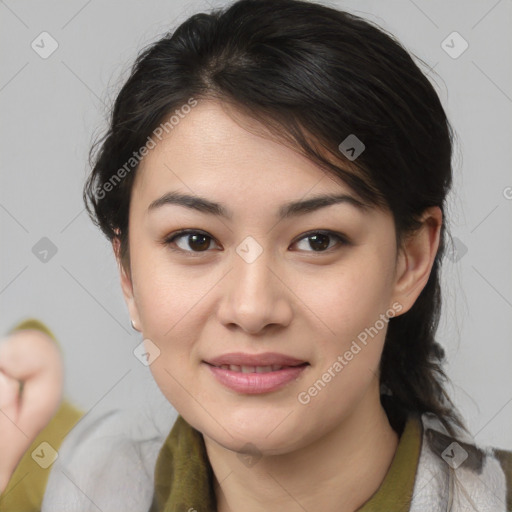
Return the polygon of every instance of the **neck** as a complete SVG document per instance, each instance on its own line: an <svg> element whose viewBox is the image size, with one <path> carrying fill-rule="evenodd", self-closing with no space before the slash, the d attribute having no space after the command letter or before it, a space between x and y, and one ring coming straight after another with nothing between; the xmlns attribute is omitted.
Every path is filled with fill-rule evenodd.
<svg viewBox="0 0 512 512"><path fill-rule="evenodd" d="M298 450L281 455L263 456L253 467L246 467L233 451L227 449L205 436L205 444L215 477L215 484L218 512L260 512L277 509L287 512L306 510L321 510L325 512L353 512L362 506L376 491L386 475L398 445L398 435L389 424L387 416L380 403L378 392L373 392L371 399L366 398L341 424L317 441Z"/></svg>

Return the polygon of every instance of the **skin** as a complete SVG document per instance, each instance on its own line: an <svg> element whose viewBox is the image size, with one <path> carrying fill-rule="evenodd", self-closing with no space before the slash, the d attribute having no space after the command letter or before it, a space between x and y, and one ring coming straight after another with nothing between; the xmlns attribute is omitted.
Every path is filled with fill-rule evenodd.
<svg viewBox="0 0 512 512"><path fill-rule="evenodd" d="M0 454L0 493L4 491L17 465L36 437L49 422L57 410L62 400L63 378L63 367L61 354L55 342L40 330L26 329L15 332L0 342ZM20 382L23 382L23 388L20 394Z"/></svg>
<svg viewBox="0 0 512 512"><path fill-rule="evenodd" d="M390 426L379 399L378 368L386 332L385 326L306 406L298 402L297 395L308 389L350 346L359 333L371 326L397 301L403 314L411 307L427 282L438 246L442 215L439 207L425 210L422 228L397 252L393 219L388 211L372 209L363 212L347 203L333 205L299 216L278 221L276 211L285 203L334 192L355 195L346 184L334 180L306 158L262 133L263 126L222 104L203 100L143 159L134 182L129 215L130 269L120 262L118 240L113 240L123 291L134 326L161 351L149 368L163 393L186 421L203 434L207 451L215 476L218 511L316 510L353 512L372 496L384 478L397 448L398 436ZM237 351L250 353L279 352L310 362L299 378L276 391L255 395L237 393L218 383L202 360ZM168 191L202 196L222 204L233 213L229 220L176 205L165 205L148 213L150 203ZM328 237L329 250L315 251L305 233L320 229L343 233L350 241L348 246ZM250 264L236 253L237 246L250 234L264 251ZM211 238L190 244L187 234L167 246L161 242L183 227L199 229ZM257 462L249 466L238 454L257 454ZM257 448L243 448L248 442Z"/></svg>

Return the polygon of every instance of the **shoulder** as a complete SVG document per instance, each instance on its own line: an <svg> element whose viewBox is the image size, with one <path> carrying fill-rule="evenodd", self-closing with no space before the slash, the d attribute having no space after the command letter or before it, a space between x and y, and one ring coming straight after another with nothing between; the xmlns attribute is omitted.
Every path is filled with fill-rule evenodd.
<svg viewBox="0 0 512 512"><path fill-rule="evenodd" d="M512 510L512 451L504 450L498 448L494 448L493 452L495 456L499 462L505 475L507 486L507 504L508 510Z"/></svg>
<svg viewBox="0 0 512 512"><path fill-rule="evenodd" d="M476 506L478 510L491 510L495 512L512 510L512 452L478 444L471 435L458 429L455 433L449 434L437 417L425 413L422 417L423 436L421 453L418 465L415 489L412 503L417 507L437 499L441 507L453 507L457 510ZM421 510L412 506L411 511Z"/></svg>
<svg viewBox="0 0 512 512"><path fill-rule="evenodd" d="M99 413L86 415L76 426L63 442L58 458L52 467L43 501L42 512L58 510L68 512L81 512L101 510L105 512L122 510L126 512L148 510L152 502L153 492L154 468L159 451L168 433L157 425L149 413L128 410L110 410ZM174 421L172 412L169 408L167 426Z"/></svg>

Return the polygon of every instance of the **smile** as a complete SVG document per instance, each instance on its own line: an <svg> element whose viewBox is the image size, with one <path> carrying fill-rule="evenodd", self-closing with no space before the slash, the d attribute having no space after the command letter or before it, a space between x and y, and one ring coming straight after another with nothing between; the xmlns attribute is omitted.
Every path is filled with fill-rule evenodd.
<svg viewBox="0 0 512 512"><path fill-rule="evenodd" d="M289 383L299 378L309 364L305 363L294 366L271 365L263 366L227 365L216 366L206 363L204 363L219 383L228 388L239 393L250 394L258 394L271 392L280 389Z"/></svg>
<svg viewBox="0 0 512 512"><path fill-rule="evenodd" d="M235 372L248 373L265 373L280 370L285 367L280 365L264 366L251 366L229 365L221 365L220 368L230 370Z"/></svg>

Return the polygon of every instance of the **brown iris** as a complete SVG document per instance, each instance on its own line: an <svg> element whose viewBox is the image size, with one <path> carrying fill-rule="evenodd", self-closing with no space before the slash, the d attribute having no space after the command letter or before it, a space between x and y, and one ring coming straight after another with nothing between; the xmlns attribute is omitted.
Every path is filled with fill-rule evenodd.
<svg viewBox="0 0 512 512"><path fill-rule="evenodd" d="M324 234L314 234L316 235L312 235L308 236L309 242L312 249L316 251L318 250L322 250L328 248L329 244L329 236Z"/></svg>
<svg viewBox="0 0 512 512"><path fill-rule="evenodd" d="M199 234L190 234L188 237L188 242L190 247L195 250L199 251L208 250L210 243L210 239L207 235Z"/></svg>

